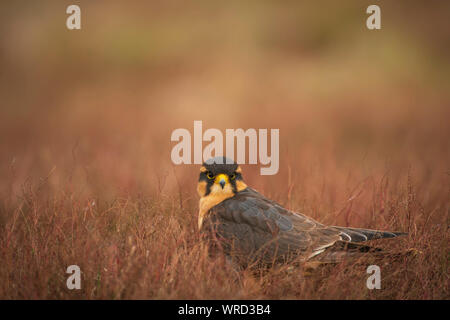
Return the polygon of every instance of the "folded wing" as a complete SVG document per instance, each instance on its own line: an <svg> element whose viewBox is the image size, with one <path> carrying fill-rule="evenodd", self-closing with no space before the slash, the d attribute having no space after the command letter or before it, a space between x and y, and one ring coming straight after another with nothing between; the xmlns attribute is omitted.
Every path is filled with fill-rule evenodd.
<svg viewBox="0 0 450 320"><path fill-rule="evenodd" d="M365 229L338 227L334 226L328 227L304 215L287 210L275 202L266 198L250 187L243 191L213 207L205 222L203 229L214 227L214 232L220 240L224 249L235 256L240 260L244 260L250 263L254 261L261 261L268 263L279 261L286 261L298 257L306 260L317 256L337 243L345 250L349 246L342 246L341 242L359 242L374 239L395 237L403 234Z"/></svg>

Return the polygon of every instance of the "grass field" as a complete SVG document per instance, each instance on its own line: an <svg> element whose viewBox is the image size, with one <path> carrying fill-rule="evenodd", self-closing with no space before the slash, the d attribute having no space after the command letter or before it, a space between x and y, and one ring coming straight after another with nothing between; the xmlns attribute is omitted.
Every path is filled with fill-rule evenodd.
<svg viewBox="0 0 450 320"><path fill-rule="evenodd" d="M381 1L383 29L372 32L365 29L365 8L372 3L326 1L321 5L289 3L285 7L269 1L243 5L234 0L225 4L200 2L194 6L137 2L126 7L118 2L106 4L80 1L83 14L83 28L79 31L65 30L66 3L43 2L39 5L20 1L0 4L0 100L0 299L445 299L449 298L450 120L448 3L440 2L430 7L418 1L405 6ZM197 230L197 193L198 165L173 166L170 159L172 130L182 127L192 131L194 120L202 120L204 128L280 128L280 171L275 176L260 176L258 165L243 165L243 175L247 184L290 209L306 214L325 224L409 232L407 237L374 242L389 253L414 249L416 253L399 259L381 261L381 290L367 290L367 261L347 261L304 278L301 269L283 265L263 274L233 271L220 257L210 258ZM82 269L82 290L68 290L66 268L74 263ZM323 7L333 14L324 16Z"/></svg>

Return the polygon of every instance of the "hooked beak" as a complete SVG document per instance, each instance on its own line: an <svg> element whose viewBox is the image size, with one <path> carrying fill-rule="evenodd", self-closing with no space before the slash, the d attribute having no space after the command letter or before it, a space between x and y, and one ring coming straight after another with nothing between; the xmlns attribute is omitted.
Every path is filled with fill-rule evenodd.
<svg viewBox="0 0 450 320"><path fill-rule="evenodd" d="M225 186L228 181L228 176L225 174L219 174L216 178L215 182L219 184L220 185L223 190Z"/></svg>

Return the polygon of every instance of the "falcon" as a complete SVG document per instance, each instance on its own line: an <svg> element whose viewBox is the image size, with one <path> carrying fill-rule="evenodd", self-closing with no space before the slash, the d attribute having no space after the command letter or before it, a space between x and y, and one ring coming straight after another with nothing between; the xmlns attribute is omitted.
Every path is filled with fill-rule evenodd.
<svg viewBox="0 0 450 320"><path fill-rule="evenodd" d="M198 226L201 234L213 242L215 247L220 249L234 262L242 266L265 265L294 261L306 262L310 261L331 262L338 262L347 257L357 256L367 252L379 250L361 243L369 240L401 236L405 233L335 226L327 226L311 218L299 213L291 211L264 196L245 184L243 180L241 167L228 158L222 157L217 157L207 160L201 167L197 190L200 196L199 207Z"/></svg>

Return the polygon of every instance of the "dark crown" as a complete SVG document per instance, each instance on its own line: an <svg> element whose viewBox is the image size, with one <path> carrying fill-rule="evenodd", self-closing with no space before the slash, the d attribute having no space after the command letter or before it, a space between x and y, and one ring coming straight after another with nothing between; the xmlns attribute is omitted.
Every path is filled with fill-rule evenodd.
<svg viewBox="0 0 450 320"><path fill-rule="evenodd" d="M238 167L238 165L232 160L228 158L224 157L217 157L209 159L208 160L204 162L203 166L210 172L214 175L216 175L220 173L224 173L229 175L235 172L235 171Z"/></svg>

